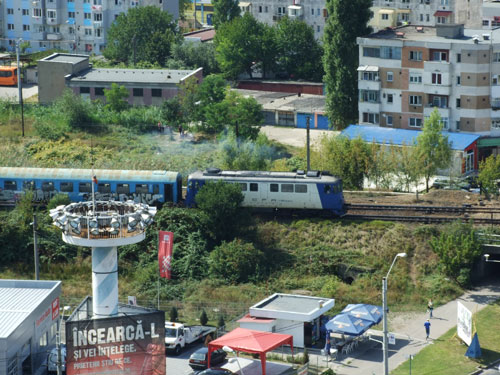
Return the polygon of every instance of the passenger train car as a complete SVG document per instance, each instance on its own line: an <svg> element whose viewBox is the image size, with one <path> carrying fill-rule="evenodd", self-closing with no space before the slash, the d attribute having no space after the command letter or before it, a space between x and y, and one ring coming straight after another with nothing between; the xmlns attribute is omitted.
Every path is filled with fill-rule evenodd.
<svg viewBox="0 0 500 375"><path fill-rule="evenodd" d="M159 205L166 202L178 203L182 198L182 179L180 173L161 170L155 171L121 170L100 170L82 169L16 168L8 167L0 167L0 203L16 202L27 189L33 191L35 202L47 202L50 198L59 193L65 194L74 202L85 201L91 199L93 175L96 179L95 194L96 200L118 200L123 201L132 200L153 205Z"/></svg>
<svg viewBox="0 0 500 375"><path fill-rule="evenodd" d="M189 174L186 199L186 206L191 207L195 205L195 197L200 188L207 182L222 180L227 182L240 184L244 197L243 206L257 208L324 210L330 211L339 216L345 215L345 207L341 179L319 171L275 172L237 171L225 171L215 168L210 168L204 171L199 171Z"/></svg>

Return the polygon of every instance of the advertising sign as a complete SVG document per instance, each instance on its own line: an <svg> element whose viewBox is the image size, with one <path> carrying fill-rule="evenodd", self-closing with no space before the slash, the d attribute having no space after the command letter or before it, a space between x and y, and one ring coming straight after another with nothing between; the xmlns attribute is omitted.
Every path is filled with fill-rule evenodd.
<svg viewBox="0 0 500 375"><path fill-rule="evenodd" d="M159 250L158 255L160 274L161 277L169 279L171 278L171 264L172 260L173 240L173 233L165 231L159 231Z"/></svg>
<svg viewBox="0 0 500 375"><path fill-rule="evenodd" d="M396 343L396 338L394 333L389 333L388 336L388 343L391 345L395 345Z"/></svg>
<svg viewBox="0 0 500 375"><path fill-rule="evenodd" d="M470 345L472 340L472 313L461 303L457 301L457 333L460 338L468 345Z"/></svg>
<svg viewBox="0 0 500 375"><path fill-rule="evenodd" d="M59 316L59 308L60 304L59 301L59 297L57 297L57 298L53 300L52 305L52 320L54 320L58 318Z"/></svg>
<svg viewBox="0 0 500 375"><path fill-rule="evenodd" d="M149 312L109 318L88 320L66 321L66 341L67 355L66 370L68 375L83 374L106 375L130 374L153 375L166 375L165 348L164 339L165 335L164 322L164 312Z"/></svg>

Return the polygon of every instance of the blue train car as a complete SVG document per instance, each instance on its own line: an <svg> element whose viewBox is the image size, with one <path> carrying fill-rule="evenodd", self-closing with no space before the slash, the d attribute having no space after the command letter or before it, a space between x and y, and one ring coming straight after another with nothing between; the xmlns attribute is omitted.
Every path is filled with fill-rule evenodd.
<svg viewBox="0 0 500 375"><path fill-rule="evenodd" d="M38 202L46 202L55 195L59 193L65 194L74 202L86 201L91 199L93 174L97 178L97 183L94 187L96 200L118 200L122 201L131 200L157 206L166 202L178 203L182 198L182 176L177 172L162 171L116 170L96 170L92 173L92 169L34 168L22 168L0 167L0 202L8 203L17 201L28 189L33 192L34 200Z"/></svg>
<svg viewBox="0 0 500 375"><path fill-rule="evenodd" d="M195 205L195 197L200 188L207 182L222 180L227 182L240 184L244 197L243 206L255 208L320 210L327 210L339 216L345 215L345 207L341 180L340 178L316 171L278 172L240 171L224 171L214 168L209 169L192 173L188 178L186 204L189 208Z"/></svg>

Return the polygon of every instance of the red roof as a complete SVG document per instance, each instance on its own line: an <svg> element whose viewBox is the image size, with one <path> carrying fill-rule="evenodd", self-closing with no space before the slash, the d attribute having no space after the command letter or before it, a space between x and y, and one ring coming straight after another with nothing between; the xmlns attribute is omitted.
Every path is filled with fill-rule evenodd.
<svg viewBox="0 0 500 375"><path fill-rule="evenodd" d="M198 30L191 32L189 32L182 35L186 38L195 38L200 39L201 42L204 42L209 41L214 39L215 34L215 30L214 28L210 28L208 29Z"/></svg>
<svg viewBox="0 0 500 375"><path fill-rule="evenodd" d="M271 318L264 318L254 317L249 314L247 314L242 318L240 319L236 322L242 323L240 322L251 323L270 323L275 321L275 319Z"/></svg>
<svg viewBox="0 0 500 375"><path fill-rule="evenodd" d="M452 11L439 11L439 10L435 12L434 15L436 17L440 16L441 17L447 17L451 15L452 13Z"/></svg>
<svg viewBox="0 0 500 375"><path fill-rule="evenodd" d="M237 352L255 353L259 353L260 355L262 366L262 374L265 375L266 353L278 347L286 344L291 346L293 353L293 336L268 332L258 331L241 328L236 328L236 329L217 339L212 341L208 344L209 358L209 366L210 364L210 354L215 350L227 346Z"/></svg>

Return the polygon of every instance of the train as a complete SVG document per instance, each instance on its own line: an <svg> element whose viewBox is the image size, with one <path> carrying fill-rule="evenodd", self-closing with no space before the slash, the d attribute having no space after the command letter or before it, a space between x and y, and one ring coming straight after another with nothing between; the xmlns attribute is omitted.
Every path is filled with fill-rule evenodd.
<svg viewBox="0 0 500 375"><path fill-rule="evenodd" d="M338 216L343 216L346 212L341 179L325 172L315 171L278 172L258 171L227 171L216 168L208 168L203 171L196 171L188 176L185 200L182 196L182 175L178 172L159 170L152 171L136 170L70 169L62 168L28 168L0 167L0 203L15 203L28 190L32 191L34 202L47 202L58 193L66 194L72 202L88 201L92 199L92 183L94 183L95 199L101 201L113 200L118 201L132 200L151 205L160 206L166 203L183 204L188 207L196 206L195 196L204 184L220 180L240 185L244 198L242 206L258 209L275 210L309 210L326 211Z"/></svg>

